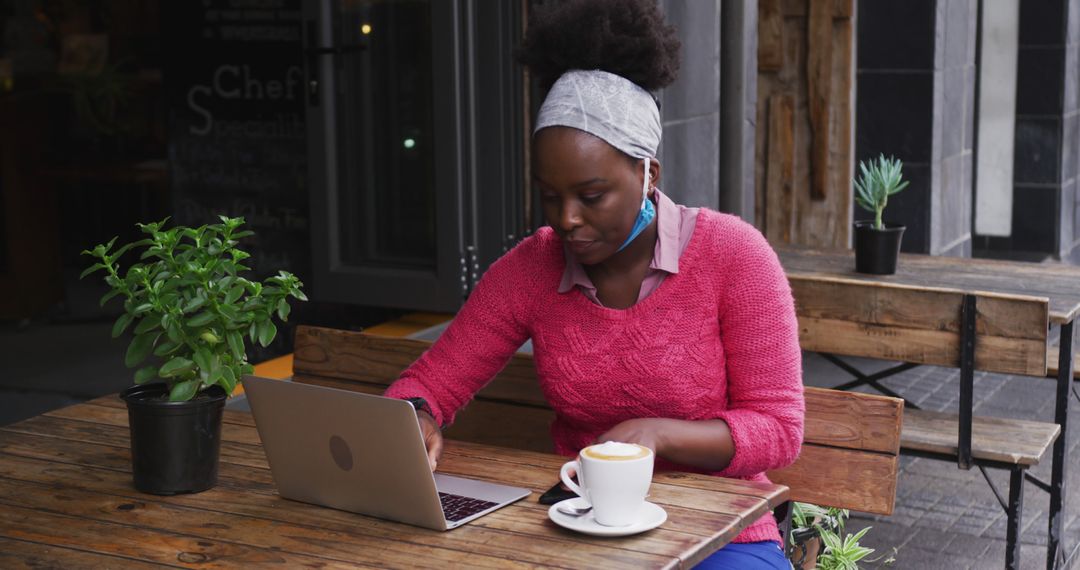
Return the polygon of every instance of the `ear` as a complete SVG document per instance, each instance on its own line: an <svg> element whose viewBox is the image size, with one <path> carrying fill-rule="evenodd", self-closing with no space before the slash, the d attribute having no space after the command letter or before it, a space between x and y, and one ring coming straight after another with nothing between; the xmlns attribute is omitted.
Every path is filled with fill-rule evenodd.
<svg viewBox="0 0 1080 570"><path fill-rule="evenodd" d="M661 170L662 170L660 162L656 159L652 158L649 165L649 187L659 186L661 178Z"/></svg>

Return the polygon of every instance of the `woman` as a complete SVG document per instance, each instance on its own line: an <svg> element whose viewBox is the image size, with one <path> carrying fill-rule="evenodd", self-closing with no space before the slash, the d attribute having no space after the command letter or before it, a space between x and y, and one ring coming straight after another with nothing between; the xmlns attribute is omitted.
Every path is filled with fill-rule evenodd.
<svg viewBox="0 0 1080 570"><path fill-rule="evenodd" d="M395 398L423 398L420 416L433 470L443 447L440 431L528 338L533 340L537 376L556 417L551 429L556 451L569 457L593 442L613 440L643 444L655 450L658 468L686 470L766 482L764 471L788 465L797 457L802 437L804 407L796 319L787 280L774 252L756 229L733 216L677 205L658 190L662 167L654 157L662 135L658 105L648 92L672 83L678 68L678 42L653 0L577 0L534 13L519 57L550 89L537 118L532 147L533 172L548 224L492 265L446 332L386 393ZM701 564L711 568L787 568L775 519L769 514L748 527L729 545Z"/></svg>

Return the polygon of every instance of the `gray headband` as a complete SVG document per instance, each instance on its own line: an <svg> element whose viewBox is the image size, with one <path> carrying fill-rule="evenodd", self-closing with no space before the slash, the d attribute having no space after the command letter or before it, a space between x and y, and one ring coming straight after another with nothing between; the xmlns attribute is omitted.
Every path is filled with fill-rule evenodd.
<svg viewBox="0 0 1080 570"><path fill-rule="evenodd" d="M631 157L638 158L654 157L659 146L662 130L658 108L652 96L638 85L618 75L599 70L573 70L564 73L552 86L538 113L534 134L544 128L554 126L572 127L595 135Z"/></svg>

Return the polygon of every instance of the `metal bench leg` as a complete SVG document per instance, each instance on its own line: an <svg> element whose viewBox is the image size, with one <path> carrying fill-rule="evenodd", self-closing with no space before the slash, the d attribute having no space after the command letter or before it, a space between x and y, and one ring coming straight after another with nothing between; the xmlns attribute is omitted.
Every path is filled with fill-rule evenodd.
<svg viewBox="0 0 1080 570"><path fill-rule="evenodd" d="M975 359L976 327L976 296L967 293L963 298L961 313L960 358L960 386L959 405L958 468L967 470L972 467L972 453L971 448L973 413L973 390Z"/></svg>
<svg viewBox="0 0 1080 570"><path fill-rule="evenodd" d="M778 506L773 512L774 516L777 520L782 540L781 543L784 549L786 553L789 546L790 535L792 528L792 523L791 510L793 507L793 502L789 500Z"/></svg>
<svg viewBox="0 0 1080 570"><path fill-rule="evenodd" d="M1063 507L1066 495L1066 457L1071 382L1074 370L1073 354L1074 332L1073 322L1061 325L1060 338L1060 351L1056 394L1055 421L1061 428L1061 432L1054 444L1052 458L1052 471L1050 495L1047 564L1047 570L1054 570L1060 561L1065 568L1069 561L1063 559L1067 546L1063 541L1064 521Z"/></svg>
<svg viewBox="0 0 1080 570"><path fill-rule="evenodd" d="M1007 518L1007 531L1006 568L1010 570L1019 568L1021 543L1020 538L1023 501L1024 477L1025 468L1019 466L1011 467L1010 488L1008 506L1006 510Z"/></svg>

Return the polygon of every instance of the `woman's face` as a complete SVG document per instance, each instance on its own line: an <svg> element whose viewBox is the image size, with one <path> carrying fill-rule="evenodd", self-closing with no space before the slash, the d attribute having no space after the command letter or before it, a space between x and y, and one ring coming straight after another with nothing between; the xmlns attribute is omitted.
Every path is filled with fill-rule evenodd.
<svg viewBox="0 0 1080 570"><path fill-rule="evenodd" d="M615 253L629 235L641 205L643 178L643 160L632 160L601 139L583 131L567 127L549 127L538 132L533 141L533 174L546 220L582 264L591 265L603 262ZM652 184L658 181L659 165L651 160Z"/></svg>

